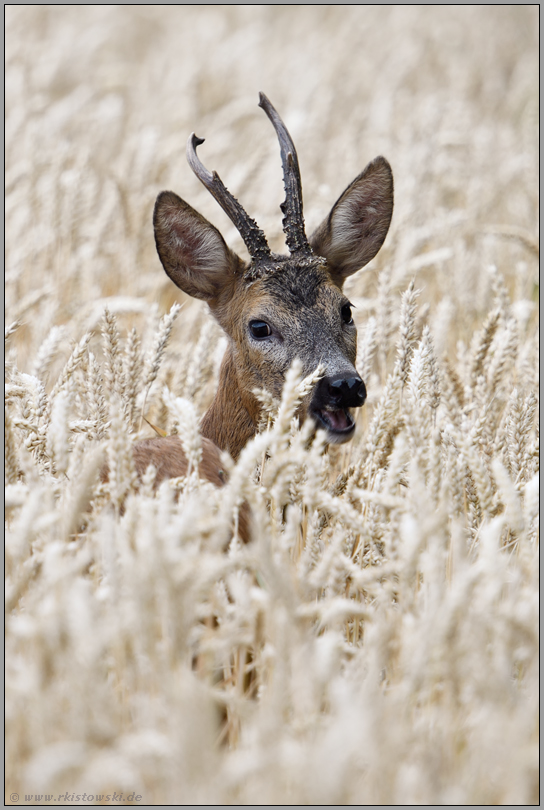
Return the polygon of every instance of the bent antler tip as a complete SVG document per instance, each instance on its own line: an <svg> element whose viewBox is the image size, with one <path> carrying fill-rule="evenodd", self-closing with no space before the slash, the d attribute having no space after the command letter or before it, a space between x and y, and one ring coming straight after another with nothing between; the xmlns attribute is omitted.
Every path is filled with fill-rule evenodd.
<svg viewBox="0 0 544 810"><path fill-rule="evenodd" d="M192 133L191 134L190 139L189 139L191 143L195 148L205 142L205 138L199 138L194 132Z"/></svg>
<svg viewBox="0 0 544 810"><path fill-rule="evenodd" d="M204 142L204 139L200 138L193 132L190 136L187 142L186 152L187 160L191 168L198 178L207 186L213 179L212 175L204 166L199 159L196 152L196 147L200 145Z"/></svg>

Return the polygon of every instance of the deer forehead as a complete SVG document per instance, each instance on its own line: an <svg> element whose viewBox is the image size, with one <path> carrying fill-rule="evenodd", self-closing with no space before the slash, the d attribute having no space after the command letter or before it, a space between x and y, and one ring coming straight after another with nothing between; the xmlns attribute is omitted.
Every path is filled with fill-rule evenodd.
<svg viewBox="0 0 544 810"><path fill-rule="evenodd" d="M340 290L332 281L324 264L317 264L311 267L302 268L293 262L285 262L279 272L268 274L249 284L240 303L239 317L262 317L269 316L296 326L297 322L310 318L323 319L333 315L346 299Z"/></svg>

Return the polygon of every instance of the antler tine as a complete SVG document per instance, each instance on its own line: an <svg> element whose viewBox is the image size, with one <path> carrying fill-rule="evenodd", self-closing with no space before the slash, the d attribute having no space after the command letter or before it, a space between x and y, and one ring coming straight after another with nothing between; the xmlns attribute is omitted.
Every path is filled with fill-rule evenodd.
<svg viewBox="0 0 544 810"><path fill-rule="evenodd" d="M264 233L253 219L248 215L239 202L227 189L216 172L210 173L202 163L196 153L196 148L205 141L192 133L187 143L187 159L191 169L220 205L236 227L240 234L252 258L256 260L263 260L270 257L271 253Z"/></svg>
<svg viewBox="0 0 544 810"><path fill-rule="evenodd" d="M291 137L283 122L274 107L264 93L259 92L259 106L264 110L274 127L279 141L283 170L284 185L287 199L280 206L284 216L282 223L286 238L287 245L291 254L301 254L312 255L312 250L307 239L305 232L303 213L302 188L297 153Z"/></svg>

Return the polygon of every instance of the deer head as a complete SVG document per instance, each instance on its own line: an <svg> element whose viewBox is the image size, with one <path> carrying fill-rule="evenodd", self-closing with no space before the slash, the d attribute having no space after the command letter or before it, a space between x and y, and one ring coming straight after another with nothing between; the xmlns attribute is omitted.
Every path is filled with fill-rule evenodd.
<svg viewBox="0 0 544 810"><path fill-rule="evenodd" d="M347 188L309 240L306 236L303 216L301 180L296 150L288 131L270 101L261 93L259 103L273 124L279 140L286 198L281 207L289 256L272 253L263 232L224 185L216 172L210 173L200 161L195 150L203 141L192 134L187 145L187 157L191 168L232 220L242 237L251 259L246 263L228 247L218 230L186 202L169 190L158 195L154 211L154 225L157 250L166 273L179 288L189 295L205 301L229 338L217 395L202 423L202 433L236 457L255 430L260 406L252 393L255 388L264 388L279 397L286 372L296 356L301 360L306 375L322 364L326 372L304 404L302 416L311 415L317 427L325 429L329 442L345 442L352 437L355 425L350 409L364 405L366 388L356 369L356 332L349 301L342 290L345 279L369 262L379 250L387 234L393 210L393 182L391 169L384 157L376 157Z"/></svg>

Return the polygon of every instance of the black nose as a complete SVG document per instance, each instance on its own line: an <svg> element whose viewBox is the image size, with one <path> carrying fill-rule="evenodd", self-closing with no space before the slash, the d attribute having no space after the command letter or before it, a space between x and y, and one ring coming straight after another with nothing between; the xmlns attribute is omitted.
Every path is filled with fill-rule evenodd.
<svg viewBox="0 0 544 810"><path fill-rule="evenodd" d="M359 407L364 404L366 397L366 389L363 380L358 376L346 378L341 374L335 377L325 378L324 383L326 383L328 393L331 403L340 408Z"/></svg>

